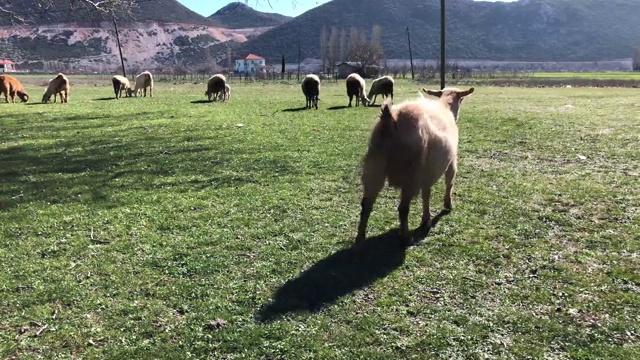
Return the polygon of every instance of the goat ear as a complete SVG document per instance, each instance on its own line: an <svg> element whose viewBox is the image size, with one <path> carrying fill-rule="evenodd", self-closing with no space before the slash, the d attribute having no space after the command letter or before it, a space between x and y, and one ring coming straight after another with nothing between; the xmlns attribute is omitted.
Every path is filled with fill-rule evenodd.
<svg viewBox="0 0 640 360"><path fill-rule="evenodd" d="M473 88L475 87L472 87L468 89L468 90L460 92L459 95L460 97L464 97L469 95L473 93L475 89Z"/></svg>
<svg viewBox="0 0 640 360"><path fill-rule="evenodd" d="M422 91L428 94L429 95L434 96L440 98L443 92L440 90L428 90L423 88Z"/></svg>

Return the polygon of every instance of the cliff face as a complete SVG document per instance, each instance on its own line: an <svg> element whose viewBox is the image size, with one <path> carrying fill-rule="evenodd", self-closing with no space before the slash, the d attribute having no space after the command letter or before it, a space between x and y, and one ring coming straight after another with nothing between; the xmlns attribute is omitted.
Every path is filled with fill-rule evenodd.
<svg viewBox="0 0 640 360"><path fill-rule="evenodd" d="M63 64L68 68L80 68L93 71L104 71L118 67L120 63L115 33L112 22L102 22L98 26L84 27L76 23L67 23L32 26L26 25L0 28L0 42L4 43L0 48L0 58L9 58L23 65L19 68L41 68L57 64ZM258 28L230 29L212 26L177 23L136 22L119 25L119 33L124 55L128 66L146 68L177 66L193 68L209 65L223 55L210 52L210 46L229 41L241 43L268 30L268 27Z"/></svg>

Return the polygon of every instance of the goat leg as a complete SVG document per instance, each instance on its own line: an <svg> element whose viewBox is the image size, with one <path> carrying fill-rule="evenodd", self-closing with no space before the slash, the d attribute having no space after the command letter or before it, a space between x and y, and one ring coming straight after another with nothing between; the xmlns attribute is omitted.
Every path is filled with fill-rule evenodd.
<svg viewBox="0 0 640 360"><path fill-rule="evenodd" d="M400 224L400 231L402 239L404 245L409 246L413 244L413 240L409 231L408 222L408 216L410 208L410 204L412 197L408 194L403 191L401 195L401 199L400 203L398 207L398 212Z"/></svg>
<svg viewBox="0 0 640 360"><path fill-rule="evenodd" d="M454 181L457 170L457 166L455 161L450 164L445 173L445 178L446 188L444 202L444 208L447 212L452 210L452 194Z"/></svg>
<svg viewBox="0 0 640 360"><path fill-rule="evenodd" d="M358 227L358 232L355 240L354 249L361 249L364 244L366 237L366 230L369 218L375 201L375 197L366 197L366 196L362 198L361 205L361 210L360 219Z"/></svg>

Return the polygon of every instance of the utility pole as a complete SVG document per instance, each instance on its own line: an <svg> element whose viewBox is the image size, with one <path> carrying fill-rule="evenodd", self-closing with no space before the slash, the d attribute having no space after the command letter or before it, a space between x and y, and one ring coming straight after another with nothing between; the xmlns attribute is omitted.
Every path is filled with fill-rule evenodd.
<svg viewBox="0 0 640 360"><path fill-rule="evenodd" d="M124 62L122 53L122 49L119 37L119 34L117 24L115 17L115 16L112 15L116 36L117 43L119 51L120 58L122 67L122 72L124 77L126 78L126 74Z"/></svg>
<svg viewBox="0 0 640 360"><path fill-rule="evenodd" d="M445 50L445 0L440 0L441 6L441 42L440 47L441 45L440 54L440 77L441 89L445 88L446 61Z"/></svg>
<svg viewBox="0 0 640 360"><path fill-rule="evenodd" d="M412 80L414 80L414 71L412 55L412 51L410 38L410 34L409 27L407 27L406 30L408 39L408 43L410 59L411 72Z"/></svg>
<svg viewBox="0 0 640 360"><path fill-rule="evenodd" d="M298 47L298 62L297 77L297 81L300 81L300 76L301 58L301 46L299 42Z"/></svg>

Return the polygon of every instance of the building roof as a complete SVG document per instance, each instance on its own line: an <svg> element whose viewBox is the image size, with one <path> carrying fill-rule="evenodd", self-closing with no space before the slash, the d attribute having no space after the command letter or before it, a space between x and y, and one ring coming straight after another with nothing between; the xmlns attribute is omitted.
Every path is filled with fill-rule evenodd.
<svg viewBox="0 0 640 360"><path fill-rule="evenodd" d="M14 62L10 60L0 59L0 64L1 64L5 65L4 64L12 65L16 64Z"/></svg>
<svg viewBox="0 0 640 360"><path fill-rule="evenodd" d="M264 60L264 58L254 54L249 54L244 57L243 57L240 59L247 60Z"/></svg>

